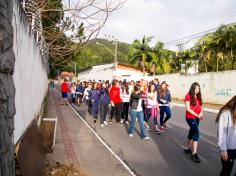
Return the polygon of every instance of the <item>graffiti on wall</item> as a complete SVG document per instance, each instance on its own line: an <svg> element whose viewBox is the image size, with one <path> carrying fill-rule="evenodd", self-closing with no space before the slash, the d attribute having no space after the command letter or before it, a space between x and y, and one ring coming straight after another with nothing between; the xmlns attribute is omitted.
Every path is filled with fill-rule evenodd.
<svg viewBox="0 0 236 176"><path fill-rule="evenodd" d="M232 90L233 89L220 89L216 90L216 91L215 95L218 96L232 96L233 95Z"/></svg>

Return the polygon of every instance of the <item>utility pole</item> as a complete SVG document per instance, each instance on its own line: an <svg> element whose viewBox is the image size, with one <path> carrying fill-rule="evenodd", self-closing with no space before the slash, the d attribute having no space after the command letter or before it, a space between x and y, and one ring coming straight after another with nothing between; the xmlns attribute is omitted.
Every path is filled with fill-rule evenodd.
<svg viewBox="0 0 236 176"><path fill-rule="evenodd" d="M114 58L114 69L116 72L117 68L117 63L118 63L117 59L117 55L118 51L117 53L118 49L118 41L116 38L115 40L111 42L114 44L115 44L114 52L111 50L106 46L105 45L98 42L95 43L102 46L107 50L107 51L111 53Z"/></svg>
<svg viewBox="0 0 236 176"><path fill-rule="evenodd" d="M115 40L115 49L114 60L115 72L117 69L117 44L118 42L116 38Z"/></svg>
<svg viewBox="0 0 236 176"><path fill-rule="evenodd" d="M76 66L76 62L74 62L74 66L75 76L77 79L77 76L76 73L77 75L76 71L77 73Z"/></svg>

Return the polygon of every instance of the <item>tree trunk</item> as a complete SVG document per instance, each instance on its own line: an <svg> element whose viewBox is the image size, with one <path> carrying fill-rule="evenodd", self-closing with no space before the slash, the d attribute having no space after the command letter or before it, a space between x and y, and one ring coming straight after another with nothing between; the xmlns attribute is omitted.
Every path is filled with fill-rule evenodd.
<svg viewBox="0 0 236 176"><path fill-rule="evenodd" d="M143 76L145 76L145 66L143 66Z"/></svg>
<svg viewBox="0 0 236 176"><path fill-rule="evenodd" d="M217 58L217 67L216 71L218 72L219 60L218 56Z"/></svg>
<svg viewBox="0 0 236 176"><path fill-rule="evenodd" d="M205 69L206 74L207 72L207 66L206 61L204 61Z"/></svg>
<svg viewBox="0 0 236 176"><path fill-rule="evenodd" d="M15 89L14 85L13 76L15 60L13 49L13 31L12 24L13 4L13 0L0 0L0 38L1 42L0 49L0 84L1 82L0 89L0 148L0 176L15 176L14 150L14 145L13 136L14 126L15 104Z"/></svg>
<svg viewBox="0 0 236 176"><path fill-rule="evenodd" d="M236 63L235 64L236 60L232 47L231 49L231 53L232 61L232 65L231 69L234 70L236 69L235 67Z"/></svg>

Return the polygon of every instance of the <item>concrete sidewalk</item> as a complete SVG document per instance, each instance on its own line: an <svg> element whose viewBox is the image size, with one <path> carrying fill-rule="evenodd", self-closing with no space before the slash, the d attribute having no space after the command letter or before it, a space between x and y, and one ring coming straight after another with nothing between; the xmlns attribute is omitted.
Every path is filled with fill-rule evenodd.
<svg viewBox="0 0 236 176"><path fill-rule="evenodd" d="M58 125L56 139L56 143L54 148L53 153L47 155L46 159L49 164L52 163L59 162L63 164L73 164L73 166L78 167L89 176L126 176L130 175L123 165L112 155L88 128L69 106L60 105L60 96L56 90L57 89L49 89L48 102L47 106L48 112L47 111L48 116L53 116L58 118Z"/></svg>

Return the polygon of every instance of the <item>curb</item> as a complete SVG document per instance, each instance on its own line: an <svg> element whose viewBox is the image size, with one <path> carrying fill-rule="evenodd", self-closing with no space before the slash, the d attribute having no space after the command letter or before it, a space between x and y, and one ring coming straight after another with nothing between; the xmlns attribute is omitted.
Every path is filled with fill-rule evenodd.
<svg viewBox="0 0 236 176"><path fill-rule="evenodd" d="M203 111L211 113L218 114L219 110L207 108L203 108ZM172 103L173 106L184 107L186 106L184 104L176 103Z"/></svg>

